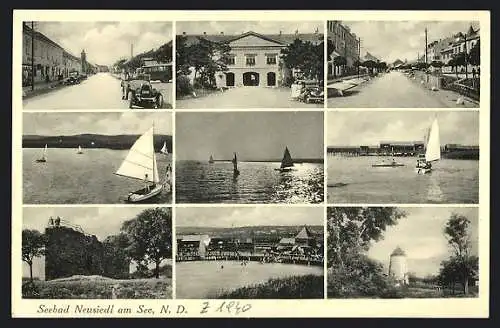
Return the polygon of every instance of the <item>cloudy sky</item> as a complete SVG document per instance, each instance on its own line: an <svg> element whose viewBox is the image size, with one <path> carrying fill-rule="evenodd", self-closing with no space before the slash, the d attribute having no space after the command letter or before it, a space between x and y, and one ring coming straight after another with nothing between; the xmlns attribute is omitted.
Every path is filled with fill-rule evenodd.
<svg viewBox="0 0 500 328"><path fill-rule="evenodd" d="M23 113L23 134L28 135L70 135L87 133L115 135L118 134L141 134L147 131L151 127L154 121L155 133L172 135L172 114L167 112L149 113L129 112L117 113L119 112L107 113L53 113Z"/></svg>
<svg viewBox="0 0 500 328"><path fill-rule="evenodd" d="M184 32L187 34L203 34L204 31L208 34L219 34L223 31L226 36L231 34L235 35L244 33L250 31L263 34L279 34L280 31L285 34L294 34L297 29L299 33L314 33L317 28L321 34L324 32L324 23L321 21L303 21L299 22L293 21L282 21L280 22L272 21L199 21L197 22L176 22L176 33L180 35Z"/></svg>
<svg viewBox="0 0 500 328"><path fill-rule="evenodd" d="M436 40L443 39L459 32L465 33L472 24L476 30L479 26L479 22L461 21L354 21L343 21L342 24L350 27L351 31L361 38L361 54L364 55L367 51L378 58L388 63L392 63L397 59L411 61L416 59L419 52L421 57L425 50L425 29L427 26L428 34L428 43Z"/></svg>
<svg viewBox="0 0 500 328"><path fill-rule="evenodd" d="M327 146L350 145L354 146L367 145L378 145L380 141L423 141L424 136L436 114L440 131L440 141L442 145L449 143L472 145L479 145L479 113L475 111L442 111L438 112L418 111L401 111L395 112L372 111L368 112L328 112L327 117Z"/></svg>
<svg viewBox="0 0 500 328"><path fill-rule="evenodd" d="M295 207L224 207L218 208L214 207L206 208L201 206L196 208L176 208L176 226L185 227L231 227L273 225L281 226L312 225L324 225L324 209L316 207L307 207L303 208Z"/></svg>
<svg viewBox="0 0 500 328"><path fill-rule="evenodd" d="M134 44L134 54L136 54L156 48L172 40L172 22L36 22L35 28L57 43L71 53L79 57L83 48L87 54L87 58L91 63L103 65L111 65L121 58L130 58L131 44Z"/></svg>
<svg viewBox="0 0 500 328"><path fill-rule="evenodd" d="M87 233L95 235L99 241L102 241L108 236L116 234L120 232L120 228L124 221L132 219L147 207L87 207L83 208L73 207L69 208L57 207L48 208L32 207L25 207L23 210L23 220L22 229L26 229L37 230L43 233L48 223L50 216L54 217L58 216L74 225L78 225ZM44 269L44 257L34 259L33 268L33 273L35 277L45 278ZM23 276L29 277L29 266L23 261Z"/></svg>
<svg viewBox="0 0 500 328"><path fill-rule="evenodd" d="M407 265L409 272L413 272L423 277L429 274L438 274L441 261L448 258L451 252L444 234L443 230L447 221L453 213L465 215L471 222L470 228L472 247L472 252L477 255L478 253L478 208L472 208L420 207L422 208L404 208L408 215L400 220L398 224L387 228L384 234L384 239L372 245L368 253L368 256L382 262L387 269L389 265L390 255L395 248L399 246L404 250L407 256Z"/></svg>
<svg viewBox="0 0 500 328"><path fill-rule="evenodd" d="M176 157L180 160L206 160L212 153L214 158L231 159L234 152L238 152L240 160L266 160L280 158L287 145L293 158L323 158L323 112L233 112L215 113L199 112L197 113L176 113Z"/></svg>

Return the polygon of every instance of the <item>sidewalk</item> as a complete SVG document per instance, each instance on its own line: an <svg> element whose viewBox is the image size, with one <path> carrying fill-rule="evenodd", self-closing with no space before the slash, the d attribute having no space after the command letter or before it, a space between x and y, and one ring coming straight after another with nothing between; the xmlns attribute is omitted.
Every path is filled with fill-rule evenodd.
<svg viewBox="0 0 500 328"><path fill-rule="evenodd" d="M454 91L440 88L438 89L426 83L422 83L424 77L418 77L412 78L408 77L413 83L418 84L422 88L431 93L435 97L439 98L442 102L450 105L450 107L479 108L479 102L473 99L466 96L460 94Z"/></svg>
<svg viewBox="0 0 500 328"><path fill-rule="evenodd" d="M52 81L50 82L36 82L34 86L34 90L32 90L31 86L26 86L22 88L23 90L22 98L24 99L50 92L51 91L59 89L65 86L61 82L63 81Z"/></svg>

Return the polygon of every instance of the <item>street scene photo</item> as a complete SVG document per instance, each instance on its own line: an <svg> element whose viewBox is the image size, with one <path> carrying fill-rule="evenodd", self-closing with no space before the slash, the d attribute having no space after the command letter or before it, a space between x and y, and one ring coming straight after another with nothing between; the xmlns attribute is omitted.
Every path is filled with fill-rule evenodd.
<svg viewBox="0 0 500 328"><path fill-rule="evenodd" d="M23 108L33 110L115 109L150 108L172 108L173 100L172 73L172 22L71 22L31 21L23 22L22 81Z"/></svg>
<svg viewBox="0 0 500 328"><path fill-rule="evenodd" d="M374 111L327 112L327 186L329 203L405 203L420 204L424 203L475 204L479 203L479 112L474 110L463 111Z"/></svg>
<svg viewBox="0 0 500 328"><path fill-rule="evenodd" d="M324 100L324 24L320 21L287 21L283 22L259 21L193 21L189 22L176 22L176 108L207 109L230 108L323 108Z"/></svg>
<svg viewBox="0 0 500 328"><path fill-rule="evenodd" d="M278 207L206 207L187 208L181 207L176 209L176 299L322 299L324 295L324 208L314 207L300 208Z"/></svg>
<svg viewBox="0 0 500 328"><path fill-rule="evenodd" d="M170 208L161 208L129 207L125 208L99 207L72 208L52 207L31 207L23 209L22 240L22 297L32 299L172 299L172 221ZM83 314L85 306L81 304Z"/></svg>
<svg viewBox="0 0 500 328"><path fill-rule="evenodd" d="M479 227L478 208L469 207L328 207L327 215L327 298L371 298L395 299L410 298L475 298L479 296Z"/></svg>
<svg viewBox="0 0 500 328"><path fill-rule="evenodd" d="M324 119L323 112L273 112L256 111L252 112L227 112L221 113L195 112L176 113L176 174L175 178L176 190L176 203L237 203L241 204L256 203L324 203L324 139L323 135Z"/></svg>
<svg viewBox="0 0 500 328"><path fill-rule="evenodd" d="M23 180L23 204L96 204L151 203L172 203L172 114L168 112L156 113L123 112L103 113L47 113L33 112L23 114L22 160Z"/></svg>
<svg viewBox="0 0 500 328"><path fill-rule="evenodd" d="M479 108L480 90L480 29L478 21L327 21L327 108Z"/></svg>

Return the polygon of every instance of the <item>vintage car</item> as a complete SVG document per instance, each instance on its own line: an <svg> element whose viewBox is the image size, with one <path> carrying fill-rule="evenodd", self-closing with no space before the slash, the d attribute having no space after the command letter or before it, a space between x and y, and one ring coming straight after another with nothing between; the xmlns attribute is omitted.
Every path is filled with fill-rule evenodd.
<svg viewBox="0 0 500 328"><path fill-rule="evenodd" d="M138 74L140 75L123 80L121 85L122 89L122 100L129 100L129 108L133 108L135 106L145 108L161 108L163 105L163 95L156 89L151 85L150 78L149 74Z"/></svg>

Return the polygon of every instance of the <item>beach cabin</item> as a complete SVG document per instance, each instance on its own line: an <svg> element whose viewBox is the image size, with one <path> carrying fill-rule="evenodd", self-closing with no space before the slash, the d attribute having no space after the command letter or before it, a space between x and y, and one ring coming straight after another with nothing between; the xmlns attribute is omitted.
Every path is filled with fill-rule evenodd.
<svg viewBox="0 0 500 328"><path fill-rule="evenodd" d="M182 235L177 238L177 260L189 260L204 259L206 255L208 246L210 242L210 237L207 235Z"/></svg>

